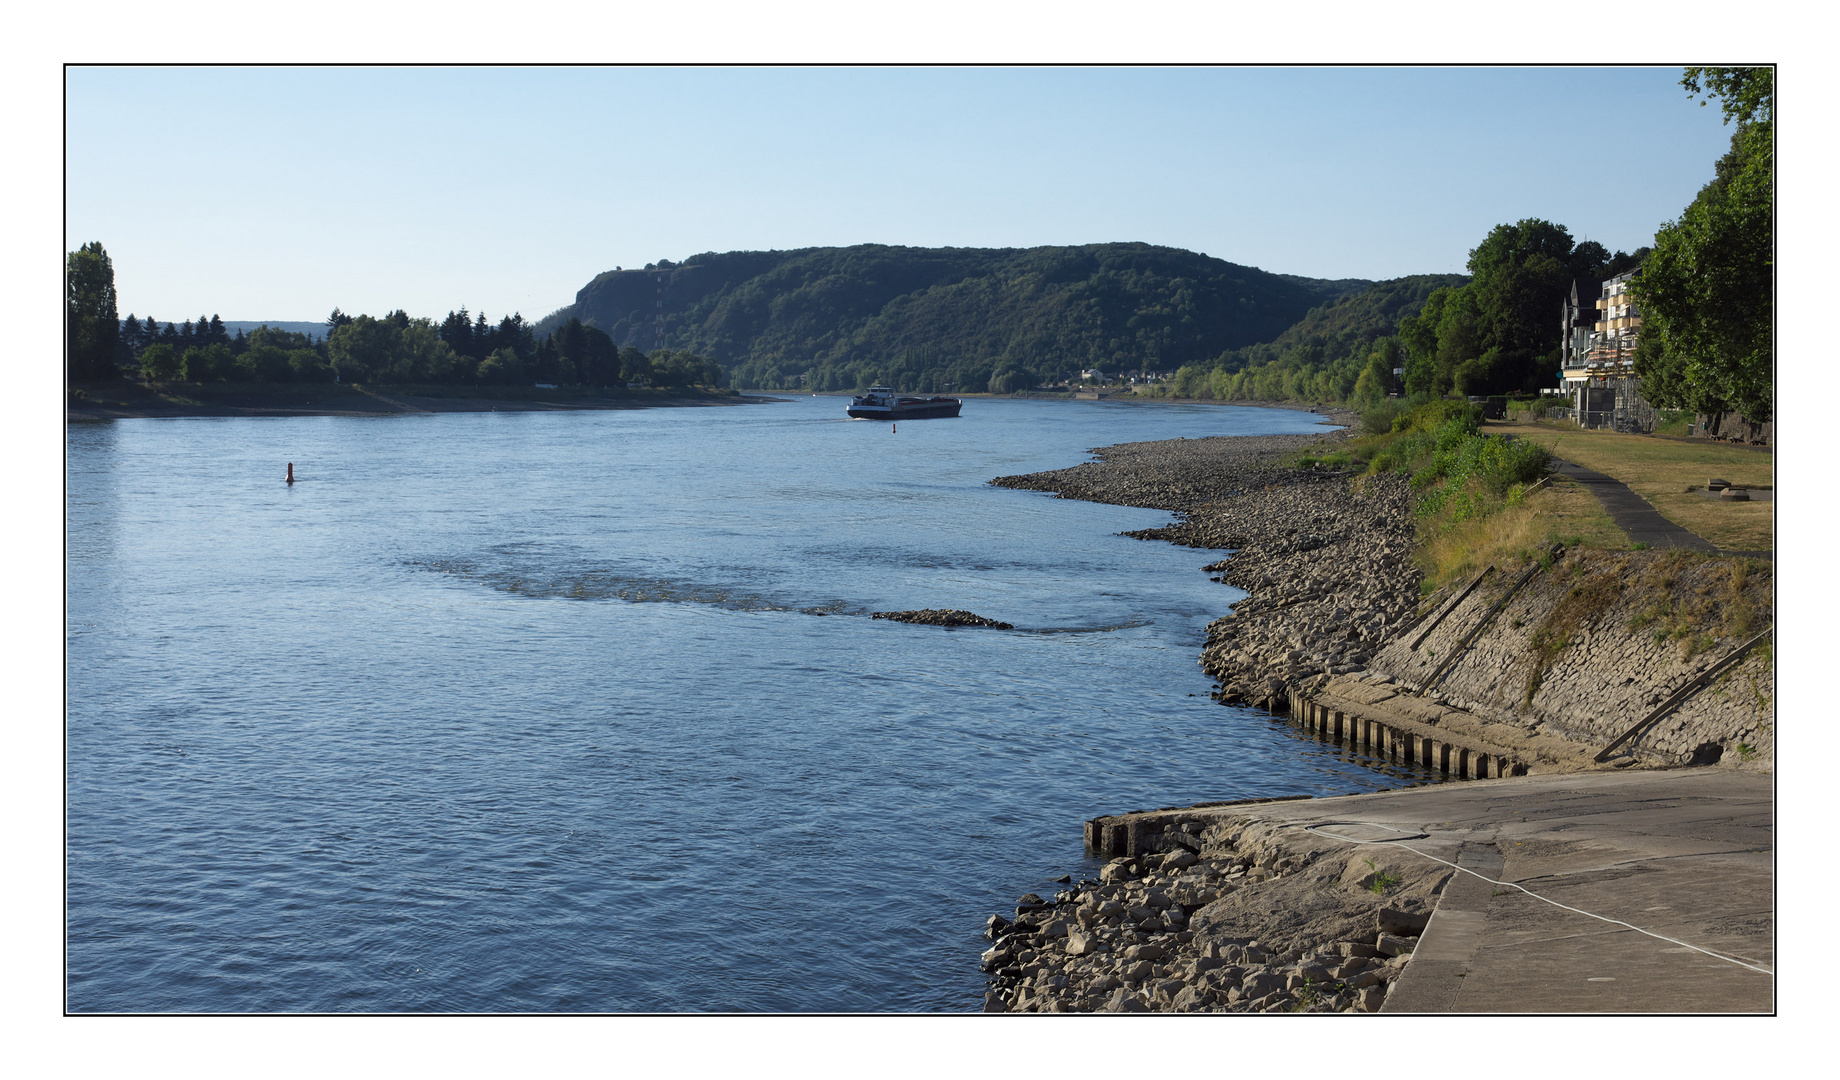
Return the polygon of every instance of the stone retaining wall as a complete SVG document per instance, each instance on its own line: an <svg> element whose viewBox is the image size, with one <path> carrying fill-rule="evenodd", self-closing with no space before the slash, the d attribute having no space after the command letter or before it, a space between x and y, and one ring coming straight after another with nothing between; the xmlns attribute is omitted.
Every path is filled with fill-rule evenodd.
<svg viewBox="0 0 1840 1080"><path fill-rule="evenodd" d="M1743 586L1733 590L1733 560L1696 558L1663 551L1611 553L1574 552L1535 576L1501 610L1474 643L1445 670L1434 687L1425 687L1431 676L1510 587L1516 573L1497 574L1450 612L1415 651L1415 634L1402 635L1377 653L1364 674L1404 693L1423 689L1422 699L1501 727L1523 741L1551 735L1597 750L1605 746L1773 618L1773 571L1757 562L1742 569ZM1774 664L1772 651L1761 647L1634 740L1625 764L1671 766L1691 763L1765 767L1773 765Z"/></svg>

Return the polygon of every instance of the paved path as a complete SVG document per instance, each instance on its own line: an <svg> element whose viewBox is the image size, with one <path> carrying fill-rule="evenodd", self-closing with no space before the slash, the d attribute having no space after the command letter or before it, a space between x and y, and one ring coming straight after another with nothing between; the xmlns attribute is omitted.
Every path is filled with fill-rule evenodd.
<svg viewBox="0 0 1840 1080"><path fill-rule="evenodd" d="M1652 548L1680 547L1707 552L1717 552L1716 546L1663 516L1644 499L1625 485L1606 475L1566 461L1554 459L1554 471L1585 486L1596 496L1616 525L1628 535L1633 543L1645 543Z"/></svg>
<svg viewBox="0 0 1840 1080"><path fill-rule="evenodd" d="M1405 846L1472 869L1489 880L1456 873L1381 1011L1392 1013L1766 1013L1774 1010L1773 775L1718 768L1600 772L1444 784L1375 794L1258 806L1258 817L1304 825L1325 822L1375 823L1428 834ZM1543 902L1497 882L1515 883L1545 898L1677 940L1669 942ZM1332 831L1368 839L1399 834L1357 824L1335 826ZM1696 951L1688 945L1746 962L1749 968Z"/></svg>

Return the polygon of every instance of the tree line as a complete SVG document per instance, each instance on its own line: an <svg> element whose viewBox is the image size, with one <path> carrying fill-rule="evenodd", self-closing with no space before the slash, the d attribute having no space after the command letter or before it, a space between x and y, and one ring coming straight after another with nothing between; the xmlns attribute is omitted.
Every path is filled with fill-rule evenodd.
<svg viewBox="0 0 1840 1080"><path fill-rule="evenodd" d="M1315 320L1330 323L1349 297L1318 308L1274 343L1225 353L1212 364L1180 368L1167 391L1177 396L1243 400L1336 400L1369 405L1391 394L1422 396L1504 394L1555 386L1563 357L1557 315L1575 278L1594 284L1639 266L1643 272L1630 283L1643 319L1634 361L1643 396L1655 406L1709 414L1735 411L1754 423L1769 419L1773 408L1773 72L1771 68L1687 68L1680 83L1689 93L1720 101L1726 122L1734 126L1730 149L1715 165L1715 175L1677 219L1662 224L1652 246L1612 253L1593 241L1576 242L1566 227L1536 218L1496 226L1468 256L1469 281L1436 289L1401 316L1391 333L1339 334L1332 340L1311 340L1306 328ZM1395 284L1381 282L1358 300Z"/></svg>
<svg viewBox="0 0 1840 1080"><path fill-rule="evenodd" d="M1729 151L1715 163L1715 175L1679 217L1662 225L1642 275L1630 284L1643 318L1634 360L1644 396L1651 404L1713 415L1737 411L1749 422L1760 423L1772 418L1774 397L1773 252L1774 195L1773 68L1687 68L1681 84L1689 93L1720 101L1724 121L1734 127Z"/></svg>
<svg viewBox="0 0 1840 1080"><path fill-rule="evenodd" d="M722 367L687 351L663 349L647 354L635 348L617 348L604 332L573 319L542 337L516 312L494 322L463 307L438 322L397 309L382 316L352 315L335 308L326 321L327 333L317 336L265 326L230 336L218 315L162 325L154 317L117 319L112 263L99 241L68 255L68 375L75 382L137 377L148 382L356 383L399 386L419 384L509 386L542 384L615 388L637 385L677 388L726 385Z"/></svg>

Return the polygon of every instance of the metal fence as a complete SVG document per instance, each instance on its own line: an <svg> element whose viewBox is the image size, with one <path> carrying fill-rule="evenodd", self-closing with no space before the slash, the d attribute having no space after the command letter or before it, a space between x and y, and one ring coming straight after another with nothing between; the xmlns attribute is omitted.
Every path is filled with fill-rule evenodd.
<svg viewBox="0 0 1840 1080"><path fill-rule="evenodd" d="M1659 413L1640 396L1638 380L1632 378L1608 379L1602 385L1583 388L1577 396L1578 406L1574 417L1582 429L1605 429L1628 433L1652 433L1660 419Z"/></svg>

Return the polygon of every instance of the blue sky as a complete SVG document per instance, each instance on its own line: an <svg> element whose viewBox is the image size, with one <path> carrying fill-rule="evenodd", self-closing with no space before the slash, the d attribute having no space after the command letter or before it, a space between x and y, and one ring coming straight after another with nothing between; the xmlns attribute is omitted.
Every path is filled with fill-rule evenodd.
<svg viewBox="0 0 1840 1080"><path fill-rule="evenodd" d="M1677 67L1114 67L70 68L67 78L67 248L100 239L114 258L122 311L177 321L207 311L231 319L320 319L331 309L439 315L456 306L537 317L567 302L596 272L706 251L879 243L1003 247L1130 240L1187 248L1267 270L1318 277L1383 277L1462 270L1469 250L1497 223L1542 216L1613 249L1639 246L1693 197L1729 138L1716 107L1701 108L1679 87Z"/></svg>

